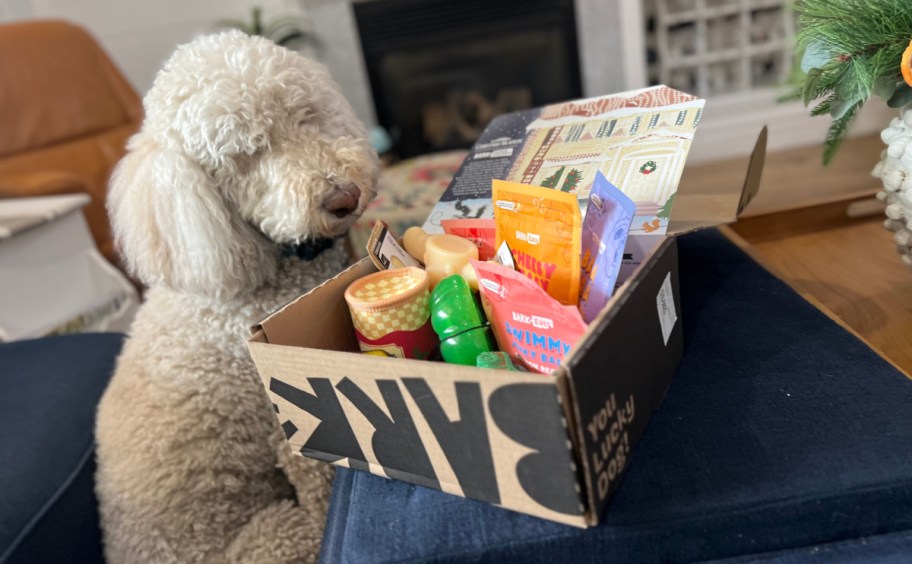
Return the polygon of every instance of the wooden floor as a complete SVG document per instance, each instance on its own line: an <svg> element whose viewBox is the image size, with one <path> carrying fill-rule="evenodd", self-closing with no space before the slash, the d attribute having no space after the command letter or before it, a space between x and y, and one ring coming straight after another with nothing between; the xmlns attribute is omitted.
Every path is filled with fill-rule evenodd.
<svg viewBox="0 0 912 564"><path fill-rule="evenodd" d="M817 216L825 220L821 229L808 229L807 221L787 229L788 221L773 216L748 219L724 228L723 232L803 296L864 341L908 376L912 373L912 268L905 266L896 252L892 234L884 229L882 215L859 219L847 219L842 226L832 223L832 214L821 209ZM780 223L780 237L773 228L763 230L757 222ZM807 215L806 210L793 216Z"/></svg>
<svg viewBox="0 0 912 564"><path fill-rule="evenodd" d="M807 157L805 150L801 156L771 155L764 173L764 184L774 181L774 194L766 196L761 210L793 208L796 200L789 202L789 195L799 194L797 200L843 200L769 214L753 215L721 230L765 266L839 323L854 333L907 375L912 374L912 269L904 265L896 252L891 233L884 229L882 212L875 201L865 195L878 190L877 181L868 175L878 156L870 156L877 139L867 139L858 144L866 156L863 160L851 157L839 172L827 171L819 172L830 179L833 196L814 194L806 179L790 164ZM712 179L714 174L710 165L692 179ZM733 174L725 168L735 166L722 164L714 177L724 178Z"/></svg>
<svg viewBox="0 0 912 564"><path fill-rule="evenodd" d="M822 146L815 146L777 152L768 154L759 193L741 216L750 217L872 194L880 188L878 182L870 173L885 147L878 135L849 139L828 167L824 167L821 162ZM735 158L710 164L686 167L681 180L681 189L693 193L709 194L743 184L748 157L747 153L741 158Z"/></svg>

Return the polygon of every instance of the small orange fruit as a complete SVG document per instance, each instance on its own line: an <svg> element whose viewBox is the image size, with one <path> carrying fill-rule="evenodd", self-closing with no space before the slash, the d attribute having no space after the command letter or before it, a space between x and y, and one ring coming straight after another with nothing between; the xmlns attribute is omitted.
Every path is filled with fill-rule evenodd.
<svg viewBox="0 0 912 564"><path fill-rule="evenodd" d="M912 86L912 40L909 45L905 50L902 56L901 65L901 69L902 75L906 83L910 86Z"/></svg>

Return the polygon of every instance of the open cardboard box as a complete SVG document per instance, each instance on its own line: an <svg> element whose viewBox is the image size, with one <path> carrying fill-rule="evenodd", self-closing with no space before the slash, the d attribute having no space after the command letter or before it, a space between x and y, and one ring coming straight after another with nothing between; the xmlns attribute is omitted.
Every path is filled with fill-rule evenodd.
<svg viewBox="0 0 912 564"><path fill-rule="evenodd" d="M667 233L622 285L552 376L522 373L360 354L343 292L351 282L376 270L367 258L269 316L255 330L248 346L293 450L313 458L487 502L535 516L580 527L594 526L627 467L633 450L666 391L683 353L676 234L734 221L758 190L765 155L766 131L764 127L749 161L745 182L726 193L703 194L695 184L689 191L679 190Z"/></svg>

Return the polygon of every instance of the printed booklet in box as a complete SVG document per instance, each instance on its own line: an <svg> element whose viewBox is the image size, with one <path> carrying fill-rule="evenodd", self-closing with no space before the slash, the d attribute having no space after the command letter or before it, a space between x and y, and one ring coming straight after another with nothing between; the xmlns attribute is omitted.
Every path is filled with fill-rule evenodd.
<svg viewBox="0 0 912 564"><path fill-rule="evenodd" d="M619 281L624 281L665 236L684 164L703 110L704 100L665 86L658 87L557 104L501 116L492 121L475 144L448 188L429 216L423 228L430 233L442 233L441 221L454 218L492 218L491 179L499 179L546 187L575 194L584 209L597 172L601 172L609 182L618 187L636 203L636 213L631 226Z"/></svg>

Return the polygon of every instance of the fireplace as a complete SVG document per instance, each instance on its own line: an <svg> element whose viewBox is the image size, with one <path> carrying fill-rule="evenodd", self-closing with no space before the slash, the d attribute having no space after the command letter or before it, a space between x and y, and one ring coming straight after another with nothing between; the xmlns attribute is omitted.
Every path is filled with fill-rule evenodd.
<svg viewBox="0 0 912 564"><path fill-rule="evenodd" d="M389 131L394 142L394 152L402 158L436 151L469 147L493 117L500 114L582 96L573 0L374 0L354 4L353 8L378 123Z"/></svg>

